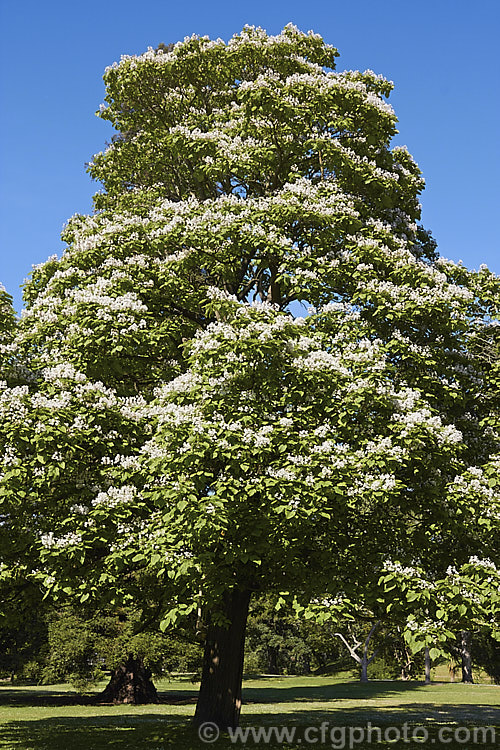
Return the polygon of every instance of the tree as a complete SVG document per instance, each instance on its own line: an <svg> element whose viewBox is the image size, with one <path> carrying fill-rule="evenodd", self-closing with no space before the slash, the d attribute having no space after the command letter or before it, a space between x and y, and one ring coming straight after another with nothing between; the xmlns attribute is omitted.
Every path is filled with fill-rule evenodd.
<svg viewBox="0 0 500 750"><path fill-rule="evenodd" d="M44 615L45 609L41 593L33 587L27 592L19 587L7 586L5 580L2 580L2 596L3 610L0 622L0 676L9 677L12 683L19 676L32 678L34 671L38 672L37 667L37 658L47 639L47 628Z"/></svg>
<svg viewBox="0 0 500 750"><path fill-rule="evenodd" d="M19 459L3 473L2 488L6 504L23 492L25 517L35 518L36 540L31 553L41 563L31 576L58 597L121 603L149 601L164 629L197 611L205 637L205 661L196 719L234 727L239 716L244 635L249 602L254 591L288 592L304 600L373 587L386 558L422 558L437 570L476 551L473 524L460 524L446 486L463 467L484 460L499 447L495 432L482 436L478 403L479 366L469 355L472 325L493 316L498 284L486 268L478 274L437 257L432 239L418 224L421 174L406 149L389 147L397 121L386 99L392 84L370 72L335 72L336 51L316 35L288 26L275 38L249 26L227 43L194 37L172 47L125 59L106 71L107 96L100 116L112 122L119 134L88 168L105 189L95 197L96 214L72 217L65 232L66 252L36 269L26 291L26 309L18 340L38 377L26 393L8 389L10 447ZM305 319L295 315L301 301L313 309Z"/></svg>
<svg viewBox="0 0 500 750"><path fill-rule="evenodd" d="M352 643L349 642L342 633L335 633L335 635L341 639L351 656L359 666L361 671L360 679L362 683L368 681L368 667L376 657L378 651L376 650L369 656L369 652L370 642L381 622L374 622L368 633L364 639L360 640L356 636L352 636ZM360 648L360 653L357 652Z"/></svg>
<svg viewBox="0 0 500 750"><path fill-rule="evenodd" d="M246 630L245 653L245 673L256 672L268 674L300 674L309 673L317 664L312 665L318 640L323 634L304 627L305 623L297 618L292 608L286 610L282 607L277 610L277 596L264 595L260 597L254 597L251 606Z"/></svg>
<svg viewBox="0 0 500 750"><path fill-rule="evenodd" d="M500 641L500 572L494 562L474 556L458 569L449 565L445 577L438 580L430 580L423 570L387 561L381 583L384 590L393 600L387 608L398 613L399 618L406 617L405 638L414 654L425 649L430 659L448 655L454 648L455 641L459 638L464 682L472 682L471 661L471 629L478 628L484 633L489 633L492 638ZM487 516L493 517L498 525L497 509L493 506L482 519L490 528L490 520ZM477 499L479 483L475 483L474 490Z"/></svg>
<svg viewBox="0 0 500 750"><path fill-rule="evenodd" d="M475 634L472 644L472 651L473 663L484 669L493 679L496 684L500 684L500 644L498 640L491 637L488 633L483 631Z"/></svg>

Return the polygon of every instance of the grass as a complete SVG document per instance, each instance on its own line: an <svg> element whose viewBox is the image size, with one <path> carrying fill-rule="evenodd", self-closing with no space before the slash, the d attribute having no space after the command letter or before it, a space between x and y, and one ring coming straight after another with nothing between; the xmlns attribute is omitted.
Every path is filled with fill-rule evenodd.
<svg viewBox="0 0 500 750"><path fill-rule="evenodd" d="M329 737L323 747L348 747L348 735L343 744L341 727L365 727L369 722L385 731L389 726L400 727L406 722L413 727L422 725L431 733L427 746L438 743L439 727L497 726L500 740L500 687L486 684L470 685L439 683L428 686L415 682L373 682L363 685L330 677L272 677L245 681L242 727L297 726L295 741L287 745L276 741L268 744L256 743L250 738L246 745L253 747L307 749L303 732L307 726L315 727L309 747L319 747L319 728L323 722L328 722L328 732L336 726L333 745ZM161 681L157 684L163 703L146 706L117 706L97 704L89 698L80 698L65 685L34 687L0 685L0 749L9 750L191 750L211 746L220 750L244 745L223 737L211 745L201 743L190 726L198 687L187 680ZM350 745L361 749L375 746L405 748L423 748L423 743L376 742L372 744L357 742ZM442 745L451 750L479 748L487 750L495 746L491 743L465 744L463 733L459 739Z"/></svg>

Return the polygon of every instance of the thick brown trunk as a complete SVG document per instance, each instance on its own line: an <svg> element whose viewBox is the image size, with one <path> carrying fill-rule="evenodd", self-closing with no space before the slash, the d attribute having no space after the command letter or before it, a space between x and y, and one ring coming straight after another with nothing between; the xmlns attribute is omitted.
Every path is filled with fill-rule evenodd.
<svg viewBox="0 0 500 750"><path fill-rule="evenodd" d="M117 704L145 704L158 702L158 697L156 689L151 680L151 674L150 669L146 668L141 658L135 658L130 653L126 661L113 671L110 681L100 696L100 700Z"/></svg>
<svg viewBox="0 0 500 750"><path fill-rule="evenodd" d="M462 683L473 683L471 656L471 644L472 636L470 631L461 631L461 652L462 674Z"/></svg>
<svg viewBox="0 0 500 750"><path fill-rule="evenodd" d="M425 647L424 657L425 663L425 684L431 684L431 662L429 648Z"/></svg>
<svg viewBox="0 0 500 750"><path fill-rule="evenodd" d="M225 613L231 624L226 628L215 625L209 625L205 645L201 684L194 720L196 726L210 721L223 730L238 726L241 705L244 647L246 624L251 593L247 591L233 590L224 596Z"/></svg>

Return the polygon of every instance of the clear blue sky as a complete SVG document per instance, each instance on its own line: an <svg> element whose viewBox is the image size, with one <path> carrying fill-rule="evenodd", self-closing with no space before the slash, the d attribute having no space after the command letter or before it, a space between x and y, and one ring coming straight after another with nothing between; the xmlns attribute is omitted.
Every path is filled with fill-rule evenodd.
<svg viewBox="0 0 500 750"><path fill-rule="evenodd" d="M65 221L73 214L91 211L91 197L98 187L90 181L84 166L111 136L110 126L93 116L104 96L102 76L105 67L125 54L140 54L149 46L176 41L194 33L227 39L246 23L263 26L270 33L277 33L289 21L304 30L313 29L340 50L338 69L372 69L393 80L396 86L391 101L400 120L397 142L406 144L422 169L428 185L422 197L424 226L432 230L442 255L475 267L484 262L500 274L499 224L500 126L500 67L499 62L500 2L496 0L418 0L352 0L342 3L326 0L305 1L283 0L180 2L176 0L91 0L81 1L0 0L1 91L0 146L1 154L0 233L0 280L14 297L18 311L22 305L19 286L35 264L62 250L59 234Z"/></svg>

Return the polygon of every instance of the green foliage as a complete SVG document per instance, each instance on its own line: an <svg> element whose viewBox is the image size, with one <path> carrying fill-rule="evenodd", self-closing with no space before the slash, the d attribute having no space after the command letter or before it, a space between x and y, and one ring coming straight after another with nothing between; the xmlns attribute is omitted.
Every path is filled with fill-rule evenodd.
<svg viewBox="0 0 500 750"><path fill-rule="evenodd" d="M368 678L371 680L390 680L399 679L401 675L401 671L398 664L392 659L387 658L387 656L381 656L375 658L372 663L368 667Z"/></svg>
<svg viewBox="0 0 500 750"><path fill-rule="evenodd" d="M391 146L397 119L386 99L393 85L371 72L335 72L336 51L316 35L287 26L279 36L247 27L227 43L196 37L122 61L105 72L106 105L100 115L118 130L108 149L95 157L89 172L105 189L95 197L96 215L72 217L64 233L66 251L37 268L25 290L26 312L16 334L16 356L28 360L33 376L23 389L6 382L1 391L0 505L19 555L6 554L0 573L7 580L20 576L41 586L54 600L148 611L165 633L175 623L209 612L212 622L225 622L220 602L232 588L277 594L307 620L352 619L361 610L407 624L408 642L416 652L428 642L440 650L463 619L485 623L493 601L486 574L471 558L487 559L498 535L498 367L483 354L496 346L500 281L485 268L476 273L437 256L433 240L418 223L423 179L407 150ZM448 565L456 566L480 604L451 587L438 586L451 616L443 619L428 587L420 588L383 568L387 560L418 568L417 581L444 582ZM87 663L86 634L75 628L75 659ZM294 314L298 300L312 307L305 319ZM432 622L422 640L420 621Z"/></svg>
<svg viewBox="0 0 500 750"><path fill-rule="evenodd" d="M39 658L47 639L46 608L41 600L41 595L31 587L29 591L8 589L3 591L3 601L4 609L3 616L0 621L0 677L25 677L29 679L39 679ZM15 600L7 598L14 593Z"/></svg>
<svg viewBox="0 0 500 750"><path fill-rule="evenodd" d="M369 679L381 680L385 679L408 680L420 679L424 671L424 655L422 651L414 655L405 640L402 627L396 627L392 631L384 633L375 638L375 646L377 653L373 661L368 667L368 675Z"/></svg>
<svg viewBox="0 0 500 750"><path fill-rule="evenodd" d="M96 655L94 640L91 624L81 620L77 615L69 612L60 612L49 619L48 630L47 654L41 673L41 683L46 684L68 682L77 690L81 691L103 679L104 673L100 661Z"/></svg>
<svg viewBox="0 0 500 750"><path fill-rule="evenodd" d="M316 666L313 661L313 651L304 627L305 623L298 621L292 609L287 612L283 609L276 610L276 597L268 596L262 596L255 600L251 608L247 625L247 630L245 652L245 673L286 674L302 674L307 673Z"/></svg>
<svg viewBox="0 0 500 750"><path fill-rule="evenodd" d="M45 684L68 682L78 691L86 691L104 678L130 655L141 659L154 675L160 677L175 671L199 673L201 666L201 647L187 632L163 634L153 630L145 631L141 626L140 613L131 609L111 610L96 612L75 609L66 607L46 614L47 636L30 653L35 657L25 664L19 676Z"/></svg>
<svg viewBox="0 0 500 750"><path fill-rule="evenodd" d="M491 637L491 635L483 630L483 632L477 632L473 634L472 641L472 660L474 664L484 669L493 679L496 684L500 684L500 644L498 640Z"/></svg>
<svg viewBox="0 0 500 750"><path fill-rule="evenodd" d="M405 630L405 639L413 654L429 647L432 660L450 653L451 644L459 631L480 627L491 634L496 640L500 640L500 574L492 560L473 557L459 569L450 566L446 572L446 577L433 579L426 575L421 568L409 567L388 563L380 582L388 602L387 609L391 611L392 616L406 621ZM476 495L480 486L477 480L473 487Z"/></svg>

